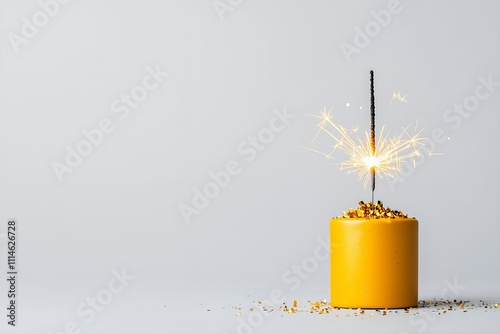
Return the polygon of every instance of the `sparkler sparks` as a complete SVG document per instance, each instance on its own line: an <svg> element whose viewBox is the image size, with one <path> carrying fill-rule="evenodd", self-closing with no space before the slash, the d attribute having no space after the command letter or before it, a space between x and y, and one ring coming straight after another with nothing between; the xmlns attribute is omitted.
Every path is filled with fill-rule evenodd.
<svg viewBox="0 0 500 334"><path fill-rule="evenodd" d="M401 92L393 92L393 95L389 104L389 106L391 105L394 100L406 103L407 102L406 98L407 94L403 95L402 96Z"/></svg>
<svg viewBox="0 0 500 334"><path fill-rule="evenodd" d="M318 131L310 144L314 144L316 140L321 134L325 134L334 140L330 152L326 153L323 151L307 148L305 148L320 154L331 160L335 151L341 151L347 155L348 159L340 163L340 170L349 173L354 173L358 175L359 180L364 180L363 185L365 189L369 182L371 177L371 172L374 167L378 176L382 179L386 177L391 178L395 177L399 172L401 163L412 160L415 164L415 158L422 154L421 150L424 147L426 138L420 137L424 129L419 129L410 125L404 127L398 135L391 137L389 132L382 128L377 139L377 146L372 154L372 149L370 133L366 132L364 137L361 137L356 133L351 134L349 130L333 122L333 110L328 111L325 107L320 115L308 115L320 119L320 121L317 125Z"/></svg>

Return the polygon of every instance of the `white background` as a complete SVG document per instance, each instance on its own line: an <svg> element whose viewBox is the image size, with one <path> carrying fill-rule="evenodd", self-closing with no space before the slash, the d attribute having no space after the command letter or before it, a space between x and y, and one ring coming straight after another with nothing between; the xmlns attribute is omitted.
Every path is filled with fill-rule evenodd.
<svg viewBox="0 0 500 334"><path fill-rule="evenodd" d="M1 0L0 9L0 233L5 233L7 220L14 217L19 223L19 325L16 330L7 325L2 305L1 332L58 333L73 320L84 333L235 333L239 322L230 306L250 306L253 300L268 299L273 288L282 290L288 301L329 299L329 264L324 260L294 291L282 275L312 255L319 239L328 240L329 219L370 196L354 175L343 174L333 162L304 149L315 135L317 120L304 114L319 114L323 107L332 108L336 120L346 127L359 126L361 134L369 128L369 70L374 69L378 130L383 123L394 134L417 120L427 138L438 128L450 139L434 147L442 156L425 157L393 187L379 179L376 196L387 205L416 217L420 223L420 298L440 298L450 282L460 282L459 294L446 293L446 298L500 300L499 150L500 104L500 3L496 1L401 1L387 25L377 32L347 60L340 48L342 42L355 46L356 32L376 23L372 11L388 10L388 1L220 1L233 9L218 13L212 1L93 1L75 0L60 6L57 13L31 38L14 48L12 34L21 36L24 23L42 10L38 1ZM299 324L294 315L275 315L254 332L306 331L330 332L339 329L417 332L405 316L351 321L314 316ZM65 163L68 145L74 149L85 138L81 131L94 129L107 117L115 127L60 183L52 166L54 162ZM242 171L187 223L178 209L182 203L192 206L195 188L201 190L211 181L210 172L222 171L234 159ZM123 121L110 104L142 83L146 68L158 68L170 74ZM76 311L77 306L106 288L116 269L135 277L89 324ZM427 332L469 331L476 327L493 334L500 324L498 314L477 312L428 323ZM237 148L268 126L277 111L285 111L296 116L250 162ZM448 109L472 100L481 77L498 83L493 92L459 122L444 119ZM396 101L388 106L394 91L406 94L407 103ZM2 240L1 271L6 273L6 240ZM0 302L6 306L6 281L1 279Z"/></svg>

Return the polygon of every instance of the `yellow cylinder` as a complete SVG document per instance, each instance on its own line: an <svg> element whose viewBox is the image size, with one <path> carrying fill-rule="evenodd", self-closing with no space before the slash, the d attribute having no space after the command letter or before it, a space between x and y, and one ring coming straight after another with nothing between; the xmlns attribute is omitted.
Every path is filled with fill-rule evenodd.
<svg viewBox="0 0 500 334"><path fill-rule="evenodd" d="M333 218L330 222L331 266L331 304L336 307L349 308L404 308L418 305L418 221L413 218L393 218L369 219Z"/></svg>

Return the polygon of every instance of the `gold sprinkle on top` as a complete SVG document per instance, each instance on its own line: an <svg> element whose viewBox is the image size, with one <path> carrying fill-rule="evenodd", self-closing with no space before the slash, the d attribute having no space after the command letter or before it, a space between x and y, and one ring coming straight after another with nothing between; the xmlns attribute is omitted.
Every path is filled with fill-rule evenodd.
<svg viewBox="0 0 500 334"><path fill-rule="evenodd" d="M335 218L361 218L365 219L368 218L372 219L387 218L408 218L408 215L404 214L403 212L398 210L394 210L390 208L385 208L381 200L376 203L369 202L367 203L360 201L357 209L349 209L348 211L344 211L341 216Z"/></svg>

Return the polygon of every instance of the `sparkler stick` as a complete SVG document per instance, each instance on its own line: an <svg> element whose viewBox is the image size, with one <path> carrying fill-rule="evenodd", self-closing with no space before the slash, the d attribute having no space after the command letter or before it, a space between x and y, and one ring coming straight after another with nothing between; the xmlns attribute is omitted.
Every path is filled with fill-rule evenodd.
<svg viewBox="0 0 500 334"><path fill-rule="evenodd" d="M370 72L370 82L371 104L371 119L370 138L371 156L374 157L376 149L375 142L375 108L374 85L374 73L372 69ZM371 192L372 204L374 201L375 179L375 166L370 167L371 177Z"/></svg>

